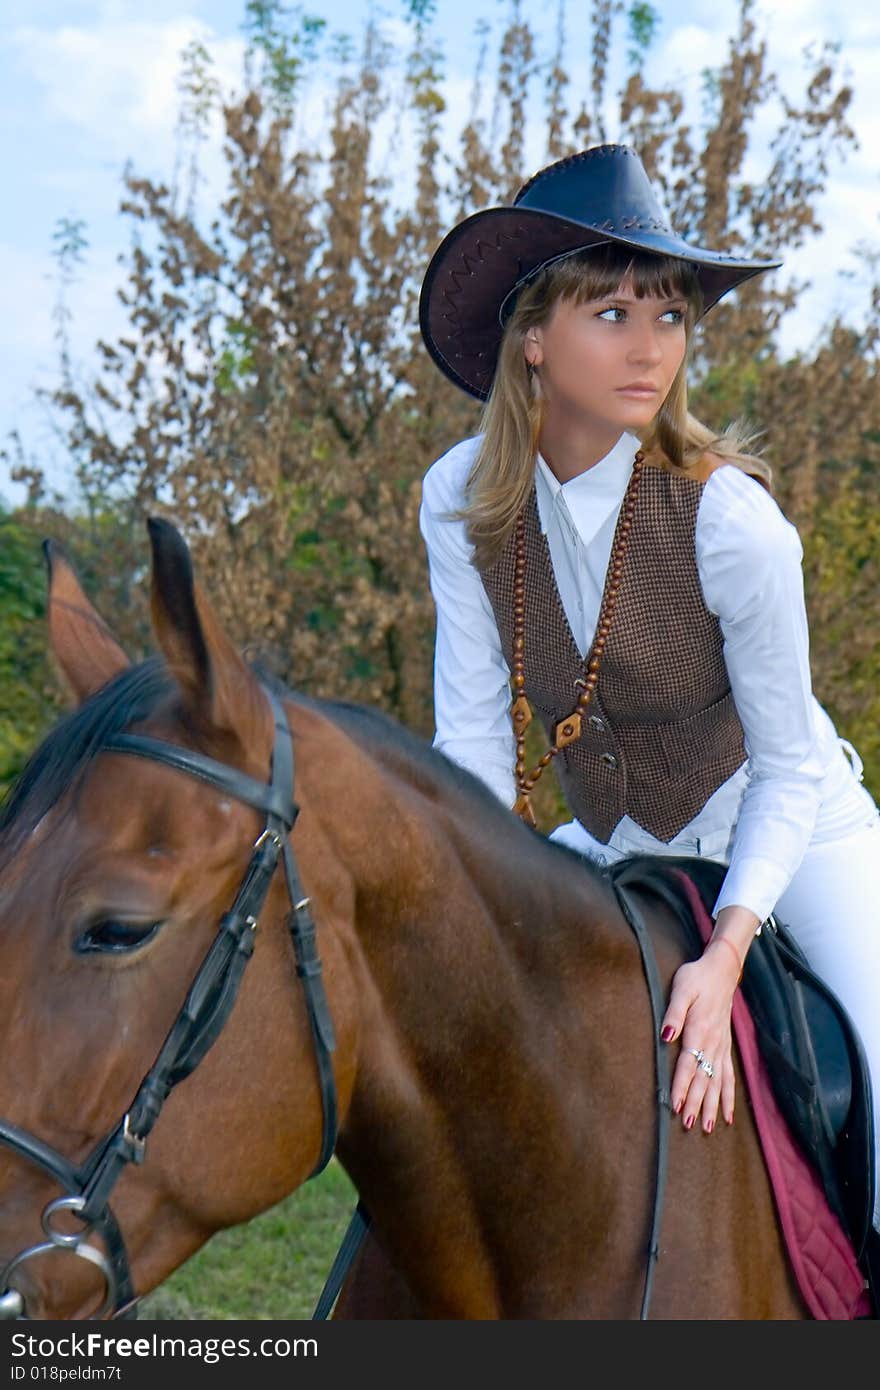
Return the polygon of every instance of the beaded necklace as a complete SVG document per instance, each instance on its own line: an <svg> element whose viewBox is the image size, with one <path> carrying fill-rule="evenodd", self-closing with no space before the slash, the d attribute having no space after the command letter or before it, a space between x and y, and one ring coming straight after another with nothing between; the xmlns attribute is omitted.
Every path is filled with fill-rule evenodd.
<svg viewBox="0 0 880 1390"><path fill-rule="evenodd" d="M635 456L632 471L622 503L608 565L608 578L603 596L593 642L584 660L585 675L574 682L580 689L574 709L555 725L553 743L530 772L526 774L525 751L526 730L533 716L525 692L524 656L526 547L525 542L525 508L520 511L516 525L514 583L514 613L512 685L514 698L510 710L516 741L516 761L515 768L518 797L513 810L529 824L535 827L536 821L530 793L546 767L563 748L581 736L582 715L591 700L597 684L602 657L610 630L622 578L625 553L643 472L644 454L640 449Z"/></svg>

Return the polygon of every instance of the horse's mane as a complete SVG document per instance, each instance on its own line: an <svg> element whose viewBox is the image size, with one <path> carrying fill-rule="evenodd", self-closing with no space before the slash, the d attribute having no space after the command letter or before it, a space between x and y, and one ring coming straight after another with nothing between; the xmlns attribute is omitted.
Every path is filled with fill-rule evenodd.
<svg viewBox="0 0 880 1390"><path fill-rule="evenodd" d="M34 752L0 804L0 869L4 866L27 836L64 793L76 787L85 771L106 741L132 724L148 717L174 689L174 682L161 658L157 656L128 667L54 725Z"/></svg>
<svg viewBox="0 0 880 1390"><path fill-rule="evenodd" d="M544 856L547 874L559 874L561 861L565 860L580 873L607 882L607 872L603 867L567 846L550 841L541 833L529 831L518 817L514 817L493 792L480 778L456 764L436 749L422 736L409 729L389 714L375 707L345 700L311 697L290 689L269 670L263 669L257 661L253 667L260 680L274 689L279 696L315 708L338 725L370 753L381 753L384 762L391 758L398 769L404 768L409 782L422 792L437 799L461 798L465 818L470 813L483 841L503 855L508 846L512 865L526 852Z"/></svg>
<svg viewBox="0 0 880 1390"><path fill-rule="evenodd" d="M83 775L109 738L151 715L175 693L175 682L161 657L155 656L126 668L51 728L0 804L0 869L6 866L26 838L64 793L75 791ZM439 800L453 796L462 800L466 816L469 808L484 840L502 853L509 843L512 863L528 843L532 853L554 856L548 872L559 872L561 856L580 871L605 879L604 870L567 847L552 843L538 833L523 834L525 828L480 779L453 763L424 739L381 710L350 701L321 699L292 690L257 660L249 663L256 677L283 698L317 709L347 732L360 746L393 761L422 792Z"/></svg>

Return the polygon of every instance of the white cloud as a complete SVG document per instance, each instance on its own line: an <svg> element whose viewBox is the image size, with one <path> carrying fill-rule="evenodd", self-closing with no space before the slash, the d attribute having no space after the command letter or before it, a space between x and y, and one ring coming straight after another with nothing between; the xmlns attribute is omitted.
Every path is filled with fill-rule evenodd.
<svg viewBox="0 0 880 1390"><path fill-rule="evenodd" d="M12 31L8 40L23 68L43 91L45 114L88 136L96 152L122 160L146 148L155 156L158 146L172 146L180 99L178 88L182 51L193 39L203 42L211 53L215 74L225 88L233 85L241 73L242 39L218 37L200 20L185 15L163 24L112 18L91 28L64 26L51 31L23 25Z"/></svg>
<svg viewBox="0 0 880 1390"><path fill-rule="evenodd" d="M56 437L49 408L36 394L40 388L49 390L59 385L59 350L53 313L58 295L51 255L9 244L0 244L0 260L4 267L4 313L16 327L14 335L0 336L0 417L7 423L3 429L18 428L27 450L43 468L50 484L66 493L72 485L70 465ZM115 248L91 252L68 291L65 302L72 315L68 325L70 353L75 382L84 388L95 374L97 363L94 348L98 338L111 339L125 328L125 314L115 295L121 279ZM5 466L0 462L0 498L14 504L23 500L23 490L9 480Z"/></svg>

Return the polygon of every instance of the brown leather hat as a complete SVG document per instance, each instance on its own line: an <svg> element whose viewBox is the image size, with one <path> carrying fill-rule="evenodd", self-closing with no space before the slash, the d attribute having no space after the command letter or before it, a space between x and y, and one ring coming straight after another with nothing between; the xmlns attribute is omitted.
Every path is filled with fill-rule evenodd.
<svg viewBox="0 0 880 1390"><path fill-rule="evenodd" d="M484 401L489 395L504 327L520 289L546 265L576 251L611 241L637 250L674 256L694 264L703 291L703 314L731 289L762 271L777 268L782 262L754 261L687 244L667 223L637 152L627 145L603 144L582 151L541 169L519 189L511 206L491 207L468 217L446 235L428 264L419 299L420 328L429 353L447 377L468 393Z"/></svg>

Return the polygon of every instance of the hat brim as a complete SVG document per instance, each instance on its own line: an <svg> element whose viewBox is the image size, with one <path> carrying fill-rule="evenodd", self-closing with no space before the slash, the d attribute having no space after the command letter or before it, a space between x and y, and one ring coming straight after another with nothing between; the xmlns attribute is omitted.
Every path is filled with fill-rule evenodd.
<svg viewBox="0 0 880 1390"><path fill-rule="evenodd" d="M515 206L485 209L468 217L445 236L431 258L423 281L419 303L419 325L430 356L454 383L483 402L490 394L502 333L498 317L499 306L517 281L544 262L563 253L609 241L644 252L675 256L694 265L702 289L704 314L733 288L763 271L778 268L781 262L752 261L686 243L673 232L642 228L631 236L575 221L541 210Z"/></svg>

